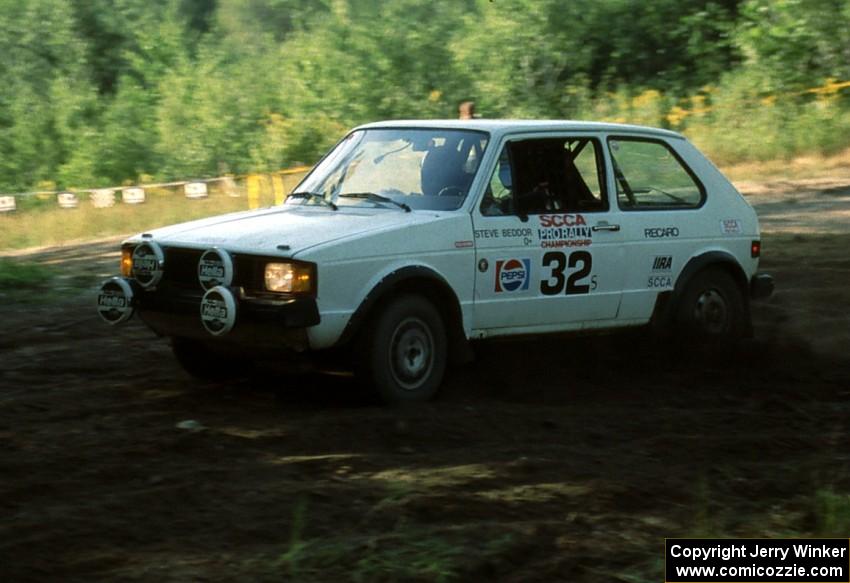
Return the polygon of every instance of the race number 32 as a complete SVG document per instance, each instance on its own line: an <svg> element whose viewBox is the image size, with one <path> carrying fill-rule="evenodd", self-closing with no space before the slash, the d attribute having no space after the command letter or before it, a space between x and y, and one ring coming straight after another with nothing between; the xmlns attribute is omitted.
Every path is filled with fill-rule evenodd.
<svg viewBox="0 0 850 583"><path fill-rule="evenodd" d="M587 251L574 251L568 257L563 252L551 251L544 254L542 261L542 266L552 268L549 278L541 281L540 290L543 295L557 295L563 293L567 295L580 294L586 294L597 287L596 276L591 276L589 280L585 279L590 275L592 268L592 255Z"/></svg>

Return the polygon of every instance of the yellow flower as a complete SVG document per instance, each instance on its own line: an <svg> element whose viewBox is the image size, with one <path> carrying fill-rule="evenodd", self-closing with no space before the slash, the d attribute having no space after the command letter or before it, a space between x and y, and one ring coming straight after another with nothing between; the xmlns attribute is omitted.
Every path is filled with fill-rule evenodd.
<svg viewBox="0 0 850 583"><path fill-rule="evenodd" d="M691 113L686 110L678 106L673 106L666 116L667 121L672 125L678 125Z"/></svg>
<svg viewBox="0 0 850 583"><path fill-rule="evenodd" d="M632 99L632 105L636 108L640 108L648 106L651 106L660 99L661 95L659 91L653 89L649 89Z"/></svg>

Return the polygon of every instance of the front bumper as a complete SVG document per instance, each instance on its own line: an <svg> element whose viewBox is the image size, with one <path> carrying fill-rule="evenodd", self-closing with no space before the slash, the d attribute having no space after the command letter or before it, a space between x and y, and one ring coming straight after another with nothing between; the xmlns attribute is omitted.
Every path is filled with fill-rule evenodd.
<svg viewBox="0 0 850 583"><path fill-rule="evenodd" d="M301 298L262 299L246 297L240 288L231 290L238 301L238 311L234 326L226 335L214 337L206 330L201 321L201 306L202 296L199 292L166 287L150 291L142 290L135 295L135 310L139 317L157 334L165 336L191 338L200 340L239 344L246 347L288 348L299 351L308 349L306 328L321 323L316 299L307 297Z"/></svg>
<svg viewBox="0 0 850 583"><path fill-rule="evenodd" d="M772 276L768 274L756 274L751 278L750 285L750 298L754 300L764 299L770 296L774 290L774 280Z"/></svg>

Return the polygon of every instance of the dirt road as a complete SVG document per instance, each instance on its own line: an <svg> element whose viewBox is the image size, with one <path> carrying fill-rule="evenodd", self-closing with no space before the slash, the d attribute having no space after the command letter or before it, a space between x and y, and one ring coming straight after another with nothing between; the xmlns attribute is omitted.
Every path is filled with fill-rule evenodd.
<svg viewBox="0 0 850 583"><path fill-rule="evenodd" d="M377 407L358 397L349 378L314 374L266 376L238 383L206 384L188 379L174 364L168 347L136 322L114 331L101 324L94 315L91 285L117 265L111 242L26 256L62 267L67 289L61 296L3 297L0 315L0 576L3 580L258 581L661 581L663 537L685 536L849 535L850 531L850 332L848 306L850 187L845 184L745 185L764 220L764 269L776 275L778 292L755 310L757 337L733 350L700 351L654 342L641 333L571 341L498 344L480 347L477 362L453 373L440 401L408 412Z"/></svg>

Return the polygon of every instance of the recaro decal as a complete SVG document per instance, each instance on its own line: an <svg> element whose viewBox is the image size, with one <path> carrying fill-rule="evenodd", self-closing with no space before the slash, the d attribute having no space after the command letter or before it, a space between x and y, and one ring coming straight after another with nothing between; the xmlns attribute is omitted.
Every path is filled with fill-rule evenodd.
<svg viewBox="0 0 850 583"><path fill-rule="evenodd" d="M645 238L675 238L679 237L679 229L676 227L658 227L654 228L644 228L644 234Z"/></svg>

